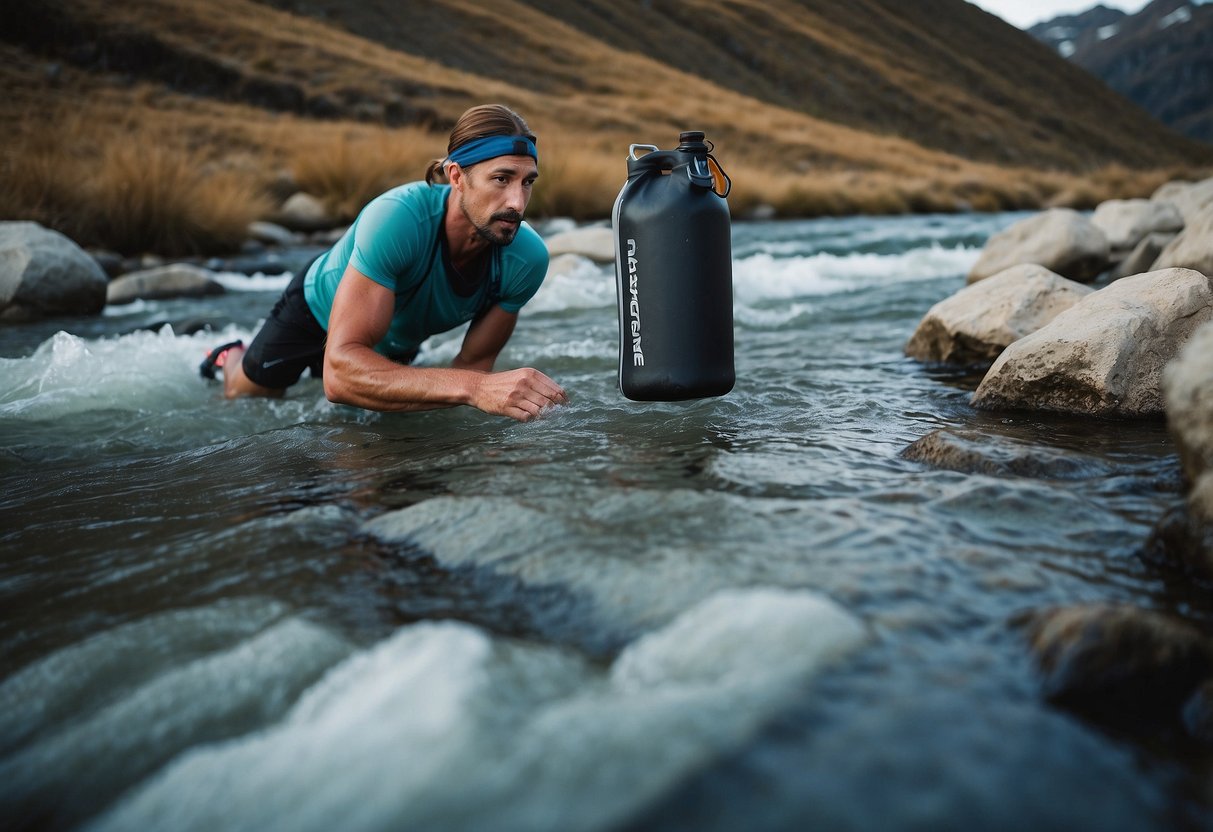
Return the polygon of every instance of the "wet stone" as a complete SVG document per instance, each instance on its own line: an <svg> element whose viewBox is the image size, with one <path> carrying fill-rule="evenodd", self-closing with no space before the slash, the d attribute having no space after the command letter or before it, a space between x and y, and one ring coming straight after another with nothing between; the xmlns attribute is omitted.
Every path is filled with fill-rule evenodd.
<svg viewBox="0 0 1213 832"><path fill-rule="evenodd" d="M1180 504L1165 513L1155 526L1141 551L1142 560L1149 564L1167 569L1176 570L1203 583L1213 584L1213 527L1196 518L1186 504Z"/></svg>
<svg viewBox="0 0 1213 832"><path fill-rule="evenodd" d="M1213 642L1192 625L1160 613L1127 605L1093 604L1033 611L1019 618L1042 678L1043 693L1049 701L1095 719L1129 729L1143 729L1180 720L1182 707L1198 686L1213 675Z"/></svg>
<svg viewBox="0 0 1213 832"><path fill-rule="evenodd" d="M992 436L969 430L940 429L921 437L901 452L903 458L936 468L964 473L1049 479L1078 479L1105 473L1107 466L1098 459L1075 453L1066 453L1005 438Z"/></svg>

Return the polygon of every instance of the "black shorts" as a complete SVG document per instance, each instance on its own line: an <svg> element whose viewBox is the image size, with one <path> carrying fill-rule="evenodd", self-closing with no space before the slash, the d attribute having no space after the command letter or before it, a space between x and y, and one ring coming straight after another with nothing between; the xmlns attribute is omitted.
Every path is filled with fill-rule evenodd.
<svg viewBox="0 0 1213 832"><path fill-rule="evenodd" d="M310 369L314 378L321 378L327 333L314 317L304 297L303 285L308 267L303 267L293 278L275 304L268 318L244 354L242 364L245 375L254 382L268 388L285 389L298 381L305 369Z"/></svg>

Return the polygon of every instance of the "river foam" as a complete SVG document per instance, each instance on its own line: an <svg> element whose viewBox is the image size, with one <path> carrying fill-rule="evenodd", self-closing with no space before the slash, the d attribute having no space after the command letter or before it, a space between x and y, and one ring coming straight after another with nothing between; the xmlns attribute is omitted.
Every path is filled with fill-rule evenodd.
<svg viewBox="0 0 1213 832"><path fill-rule="evenodd" d="M336 667L302 698L281 724L252 736L190 752L100 820L92 828L259 829L608 829L634 815L679 780L745 741L821 669L862 645L867 636L861 623L832 602L809 592L759 588L719 593L627 647L605 671L563 650L496 638L462 623L423 623L403 628L392 637Z"/></svg>

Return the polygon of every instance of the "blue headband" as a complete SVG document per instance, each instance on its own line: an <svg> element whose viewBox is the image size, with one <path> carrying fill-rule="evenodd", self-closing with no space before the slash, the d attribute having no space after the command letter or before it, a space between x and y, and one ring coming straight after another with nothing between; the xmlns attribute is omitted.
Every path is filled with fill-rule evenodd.
<svg viewBox="0 0 1213 832"><path fill-rule="evenodd" d="M508 155L530 156L538 163L537 149L534 140L522 135L509 136L503 135L495 135L474 140L463 145L451 152L446 161L448 163L456 163L464 168L492 158Z"/></svg>

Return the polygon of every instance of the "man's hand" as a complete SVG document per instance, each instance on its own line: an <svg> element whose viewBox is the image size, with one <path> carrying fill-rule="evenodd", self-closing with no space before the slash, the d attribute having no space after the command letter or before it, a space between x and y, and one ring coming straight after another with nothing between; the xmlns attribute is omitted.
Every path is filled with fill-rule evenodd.
<svg viewBox="0 0 1213 832"><path fill-rule="evenodd" d="M486 413L506 416L525 422L538 418L548 407L569 402L564 390L549 377L537 370L529 367L515 370L484 374L478 379L471 404Z"/></svg>

